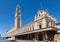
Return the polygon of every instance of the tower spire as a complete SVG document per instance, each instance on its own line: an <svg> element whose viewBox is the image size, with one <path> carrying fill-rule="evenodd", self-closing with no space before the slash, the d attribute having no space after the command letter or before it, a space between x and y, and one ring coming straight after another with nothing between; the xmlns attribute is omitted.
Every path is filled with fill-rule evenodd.
<svg viewBox="0 0 60 42"><path fill-rule="evenodd" d="M17 5L15 13L15 28L20 28L21 26L21 12L20 7L17 3Z"/></svg>

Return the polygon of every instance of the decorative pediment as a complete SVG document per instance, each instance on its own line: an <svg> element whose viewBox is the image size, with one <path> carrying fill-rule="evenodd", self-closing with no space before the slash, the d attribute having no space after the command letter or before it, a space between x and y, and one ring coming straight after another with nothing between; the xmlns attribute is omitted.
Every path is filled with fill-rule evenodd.
<svg viewBox="0 0 60 42"><path fill-rule="evenodd" d="M47 10L38 10L38 17L40 17L46 14L48 14Z"/></svg>

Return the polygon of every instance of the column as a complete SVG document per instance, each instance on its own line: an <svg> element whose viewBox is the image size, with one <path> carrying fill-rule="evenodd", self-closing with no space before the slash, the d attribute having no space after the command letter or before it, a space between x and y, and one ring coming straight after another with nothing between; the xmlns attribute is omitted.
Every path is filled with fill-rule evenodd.
<svg viewBox="0 0 60 42"><path fill-rule="evenodd" d="M42 34L43 36L43 40L45 40L44 31Z"/></svg>
<svg viewBox="0 0 60 42"><path fill-rule="evenodd" d="M35 34L35 39L38 40L38 33Z"/></svg>
<svg viewBox="0 0 60 42"><path fill-rule="evenodd" d="M48 36L46 31L45 34L45 39L48 40Z"/></svg>

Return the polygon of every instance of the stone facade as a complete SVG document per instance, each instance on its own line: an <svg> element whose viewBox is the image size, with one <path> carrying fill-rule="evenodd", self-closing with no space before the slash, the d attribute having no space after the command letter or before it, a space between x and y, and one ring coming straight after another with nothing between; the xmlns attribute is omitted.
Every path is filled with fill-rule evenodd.
<svg viewBox="0 0 60 42"><path fill-rule="evenodd" d="M35 15L34 21L33 21L22 27L21 24L21 14L20 7L18 5L16 8L15 19L15 23L12 29L7 32L6 33L6 37L10 37L15 36L17 40L18 39L30 39L28 40L37 39L41 39L39 40L44 39L42 40L47 39L47 40L50 39L50 36L52 40L53 39L50 35L54 36L54 32L55 34L57 30L56 26L56 22L57 23L55 18L53 16L49 15L48 11L46 10L38 10L37 15L36 17ZM52 33L53 33L53 34L52 35ZM40 35L42 36L39 36Z"/></svg>

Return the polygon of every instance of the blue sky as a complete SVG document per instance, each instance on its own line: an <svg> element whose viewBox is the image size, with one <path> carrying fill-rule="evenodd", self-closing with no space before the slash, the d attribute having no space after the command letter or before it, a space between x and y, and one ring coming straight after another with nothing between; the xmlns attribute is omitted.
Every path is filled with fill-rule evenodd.
<svg viewBox="0 0 60 42"><path fill-rule="evenodd" d="M57 22L60 22L60 0L0 0L0 34L3 36L5 36L6 31L9 30L13 25L14 27L14 21L15 11L17 4L19 4L21 8L22 21L22 25L24 25L28 23L33 20L35 15L37 15L37 11L41 9L40 1L41 3L42 1L42 7L43 9L47 9L50 14L50 15L54 16L57 20Z"/></svg>

